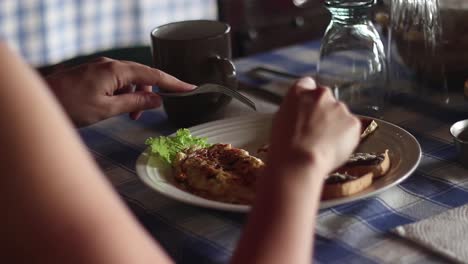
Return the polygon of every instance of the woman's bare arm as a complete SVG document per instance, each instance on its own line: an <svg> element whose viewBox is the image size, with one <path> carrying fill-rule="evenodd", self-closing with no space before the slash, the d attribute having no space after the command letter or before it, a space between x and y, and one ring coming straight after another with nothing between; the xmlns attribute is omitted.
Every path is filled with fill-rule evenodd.
<svg viewBox="0 0 468 264"><path fill-rule="evenodd" d="M62 110L37 75L4 45L0 43L0 58L9 64L0 64L0 104L2 111L0 118L0 144L2 151L0 158L0 172L3 181L0 185L0 209L3 213L0 223L1 260L11 259L15 262L68 263L169 263L169 259L138 224L117 196L89 156ZM340 104L330 103L331 94L324 95L323 105L314 102L325 93L303 92L299 84L291 93L277 116L269 160L274 166L269 166L261 180L258 198L246 229L233 259L234 263L297 263L310 262L314 222L323 178L332 167L343 161L358 140L358 124ZM327 125L318 130L308 127L312 121ZM332 148L324 148L336 137L343 137L344 141L334 142ZM315 115L307 114L314 109L306 110L310 106L319 112ZM296 129L289 129L287 124L296 124ZM343 145L340 152L336 151L339 144ZM333 122L340 124L333 129Z"/></svg>
<svg viewBox="0 0 468 264"><path fill-rule="evenodd" d="M0 145L2 149L0 157L0 173L2 180L0 187L0 235L1 259L19 263L25 262L58 263L170 263L169 259L137 223L100 172L82 144L65 115L43 82L20 58L12 53L5 44L0 44L0 86L0 106L2 111L0 117Z"/></svg>
<svg viewBox="0 0 468 264"><path fill-rule="evenodd" d="M257 187L257 198L248 222L233 259L233 263L279 264L284 263L311 263L315 222L324 178L335 168L344 163L358 143L360 125L358 119L351 115L344 104L335 100L329 90L321 87L315 89L315 84L311 78L303 78L287 94L274 121L266 169L259 180Z"/></svg>

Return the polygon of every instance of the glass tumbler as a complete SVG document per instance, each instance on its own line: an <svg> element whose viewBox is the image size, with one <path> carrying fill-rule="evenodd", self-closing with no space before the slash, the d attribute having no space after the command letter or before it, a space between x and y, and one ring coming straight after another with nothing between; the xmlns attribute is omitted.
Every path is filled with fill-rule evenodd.
<svg viewBox="0 0 468 264"><path fill-rule="evenodd" d="M387 83L387 68L384 47L379 35L370 18L370 8L375 4L375 0L327 0L324 5L331 13L332 17L321 44L319 61L317 67L317 80L319 84L330 88L336 98L346 103L353 113L380 118L382 117Z"/></svg>

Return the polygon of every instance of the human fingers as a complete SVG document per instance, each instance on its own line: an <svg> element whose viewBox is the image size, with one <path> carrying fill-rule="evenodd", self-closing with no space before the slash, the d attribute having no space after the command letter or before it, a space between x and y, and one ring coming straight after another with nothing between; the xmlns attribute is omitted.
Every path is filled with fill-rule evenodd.
<svg viewBox="0 0 468 264"><path fill-rule="evenodd" d="M123 94L116 96L109 97L109 105L110 103L109 111L109 115L112 116L124 113L129 113L141 111L155 108L161 106L161 98L156 94L151 92L143 91L136 91L138 92Z"/></svg>
<svg viewBox="0 0 468 264"><path fill-rule="evenodd" d="M323 87L318 87L311 91L304 92L301 96L298 104L299 110L302 114L305 120L304 124L305 125L301 128L306 130L310 129L317 125L317 118L322 119L328 119L332 117L329 114L329 109L332 105L337 103L335 99L331 93L330 89Z"/></svg>
<svg viewBox="0 0 468 264"><path fill-rule="evenodd" d="M311 91L316 88L315 82L311 77L298 79L295 84L291 86L281 105L279 110L275 116L273 123L271 145L271 152L273 153L277 148L279 152L283 147L275 145L283 145L284 138L286 138L292 143L296 141L292 138L297 138L299 135L304 122L305 122L303 114L304 114L299 108L299 102L303 99L302 96L306 91ZM286 144L290 146L292 144Z"/></svg>
<svg viewBox="0 0 468 264"><path fill-rule="evenodd" d="M316 88L317 86L317 85L314 79L308 76L306 77L301 78L296 82L295 86L296 86L304 90L312 90Z"/></svg>
<svg viewBox="0 0 468 264"><path fill-rule="evenodd" d="M138 85L135 90L135 91L152 92L152 86L148 85ZM137 112L133 112L129 113L129 117L133 120L138 120L141 116L143 112L144 111L135 111Z"/></svg>
<svg viewBox="0 0 468 264"><path fill-rule="evenodd" d="M339 146L339 151L336 152L337 162L334 167L337 167L343 164L348 159L350 154L354 151L357 146L359 142L361 126L361 123L358 118L351 114L345 104L340 102L341 103L336 104L334 108L336 118L336 122L340 122L342 131L341 134L341 143Z"/></svg>
<svg viewBox="0 0 468 264"><path fill-rule="evenodd" d="M361 122L350 112L348 108L343 102L338 101L333 103L328 110L330 119L324 120L328 125L330 135L335 135L329 140L333 140L336 142L335 151L335 168L343 164L349 157L349 156L356 147L358 145L361 125Z"/></svg>
<svg viewBox="0 0 468 264"><path fill-rule="evenodd" d="M314 89L315 85L314 81L310 77L300 79L293 84L289 89L282 102L277 113L276 113L273 121L272 138L279 138L291 136L297 128L301 126L300 117L297 113L297 103L300 97L301 92L305 89L308 88Z"/></svg>
<svg viewBox="0 0 468 264"><path fill-rule="evenodd" d="M133 62L125 62L113 60L101 63L101 67L110 71L114 78L115 82L114 89L118 89L128 84L147 85L155 85L167 90L177 92L187 91L192 90L195 86L182 81L162 71L148 66Z"/></svg>
<svg viewBox="0 0 468 264"><path fill-rule="evenodd" d="M135 85L125 85L125 86L119 89L114 91L113 94L113 95L117 95L129 93L137 91L136 90Z"/></svg>
<svg viewBox="0 0 468 264"><path fill-rule="evenodd" d="M278 118L283 115L290 116L294 116L296 115L292 112L296 112L297 104L299 100L302 93L307 90L311 90L316 88L315 82L312 78L308 77L304 77L296 81L289 89L286 95L283 100L278 112L277 117Z"/></svg>
<svg viewBox="0 0 468 264"><path fill-rule="evenodd" d="M299 95L303 92L307 90L312 90L316 89L317 86L315 80L310 77L305 77L298 79L289 90L286 96L287 97L295 97Z"/></svg>

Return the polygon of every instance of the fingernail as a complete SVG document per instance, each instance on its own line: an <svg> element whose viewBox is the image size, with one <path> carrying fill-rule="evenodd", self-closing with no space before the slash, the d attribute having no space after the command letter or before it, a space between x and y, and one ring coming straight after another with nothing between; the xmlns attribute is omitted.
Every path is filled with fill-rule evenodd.
<svg viewBox="0 0 468 264"><path fill-rule="evenodd" d="M305 89L316 89L316 82L310 77L303 77L305 78L301 78L297 83L297 85Z"/></svg>
<svg viewBox="0 0 468 264"><path fill-rule="evenodd" d="M180 87L182 88L181 91L190 91L195 89L196 88L198 87L195 85L191 85L191 84L189 85L185 85L184 87Z"/></svg>

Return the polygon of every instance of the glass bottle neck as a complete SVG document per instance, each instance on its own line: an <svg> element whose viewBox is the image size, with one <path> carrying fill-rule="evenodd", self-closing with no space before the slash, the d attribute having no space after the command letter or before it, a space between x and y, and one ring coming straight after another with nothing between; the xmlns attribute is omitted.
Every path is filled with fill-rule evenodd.
<svg viewBox="0 0 468 264"><path fill-rule="evenodd" d="M352 1L334 0L325 1L325 6L330 12L332 16L332 22L344 24L356 24L367 23L369 20L369 14L370 8L375 4L375 0L356 0Z"/></svg>
<svg viewBox="0 0 468 264"><path fill-rule="evenodd" d="M369 18L368 14L361 14L357 15L352 13L342 14L343 13L337 14L332 13L332 19L331 17L332 22L336 23L345 24L355 24L353 25L360 24L365 24L369 22Z"/></svg>

